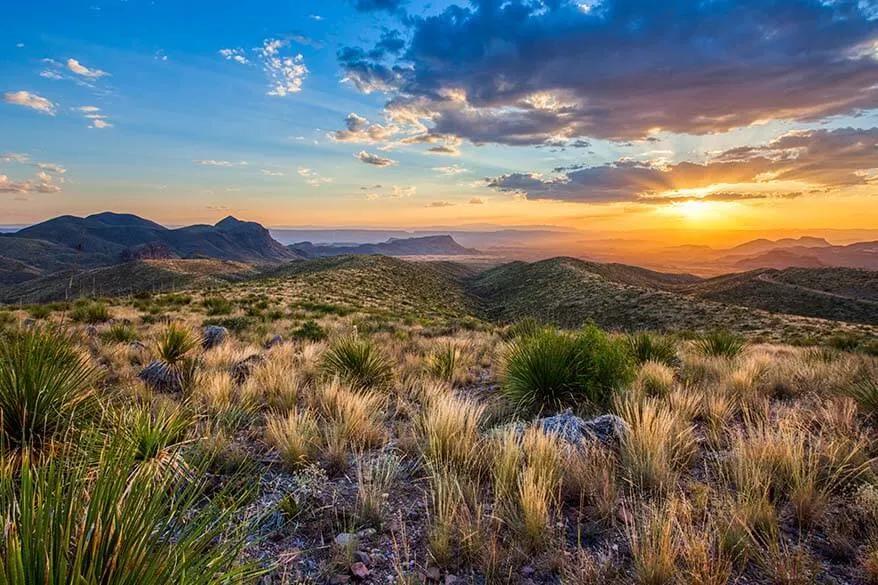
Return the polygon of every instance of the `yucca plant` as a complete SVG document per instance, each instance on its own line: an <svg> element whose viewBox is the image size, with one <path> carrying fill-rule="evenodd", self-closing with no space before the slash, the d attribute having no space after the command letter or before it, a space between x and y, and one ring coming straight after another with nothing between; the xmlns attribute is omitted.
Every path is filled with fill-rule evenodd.
<svg viewBox="0 0 878 585"><path fill-rule="evenodd" d="M30 585L36 583L63 585L101 584L106 585L211 585L252 583L259 573L253 566L240 562L239 555L247 535L235 516L243 496L238 493L224 493L222 508L205 498L206 475L196 474L184 480L173 474L133 474L139 464L135 450L124 441L115 440L103 447L96 464L82 451L67 457L54 458L39 466L26 459L17 475L5 474L0 480L0 502L5 528L0 538L0 583L7 585Z"/></svg>
<svg viewBox="0 0 878 585"><path fill-rule="evenodd" d="M673 337L666 335L659 335L647 332L638 332L626 336L626 344L631 355L638 365L648 362L658 362L672 367L680 364L677 354L677 342Z"/></svg>
<svg viewBox="0 0 878 585"><path fill-rule="evenodd" d="M583 403L594 405L607 404L614 390L630 381L632 374L631 360L622 344L594 326L590 326L575 335L548 329L534 335L522 338L512 344L506 354L502 371L502 386L504 393L520 407L535 410L553 409Z"/></svg>
<svg viewBox="0 0 878 585"><path fill-rule="evenodd" d="M187 357L200 345L200 341L196 335L190 330L182 326L172 322L160 335L157 341L157 352L162 361L169 366L176 366Z"/></svg>
<svg viewBox="0 0 878 585"><path fill-rule="evenodd" d="M177 393L191 390L198 382L200 360L192 355L194 350L201 345L200 339L188 329L175 323L171 323L161 333L156 342L156 352L160 359L150 362L137 376L154 390Z"/></svg>
<svg viewBox="0 0 878 585"><path fill-rule="evenodd" d="M428 356L426 367L428 374L433 377L451 383L455 382L460 376L463 365L463 353L460 347L451 341L443 344L431 354Z"/></svg>
<svg viewBox="0 0 878 585"><path fill-rule="evenodd" d="M131 323L123 322L119 322L113 324L107 329L100 333L100 337L104 342L111 343L128 343L137 339L137 330Z"/></svg>
<svg viewBox="0 0 878 585"><path fill-rule="evenodd" d="M390 385L393 375L391 362L376 344L369 339L352 336L347 336L334 341L323 356L322 365L325 372L345 383L357 388L366 389L370 388L379 389L385 388Z"/></svg>
<svg viewBox="0 0 878 585"><path fill-rule="evenodd" d="M745 339L727 330L716 330L707 334L695 341L695 348L702 355L710 357L722 357L731 359L736 357L742 353L745 348L747 343Z"/></svg>
<svg viewBox="0 0 878 585"><path fill-rule="evenodd" d="M152 409L145 407L136 407L126 411L120 416L118 423L118 431L130 444L134 450L134 457L140 467L148 470L181 472L185 470L184 462L181 456L180 449L185 442L188 429L194 420L178 406L165 406Z"/></svg>
<svg viewBox="0 0 878 585"><path fill-rule="evenodd" d="M862 413L867 416L874 417L878 416L878 378L871 376L864 376L852 385L849 391L850 396L856 401L857 405Z"/></svg>
<svg viewBox="0 0 878 585"><path fill-rule="evenodd" d="M93 385L98 377L98 372L76 348L72 339L63 331L38 328L16 330L0 338L0 433L4 447L18 452L27 451L40 452L48 448L74 425L87 421L93 406Z"/></svg>

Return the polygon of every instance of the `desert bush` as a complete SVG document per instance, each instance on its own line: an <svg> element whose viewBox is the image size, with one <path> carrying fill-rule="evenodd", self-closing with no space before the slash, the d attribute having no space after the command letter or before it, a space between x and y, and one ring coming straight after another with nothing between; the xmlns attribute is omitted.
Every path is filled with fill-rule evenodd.
<svg viewBox="0 0 878 585"><path fill-rule="evenodd" d="M391 362L378 345L368 338L361 338L353 336L346 336L333 342L323 356L322 365L325 372L347 384L360 388L383 389L390 385L393 375Z"/></svg>
<svg viewBox="0 0 878 585"><path fill-rule="evenodd" d="M208 297L202 300L202 304L207 314L211 316L232 314L233 306L230 301L222 297Z"/></svg>
<svg viewBox="0 0 878 585"><path fill-rule="evenodd" d="M594 326L589 326L583 331L573 334L547 330L532 336L519 339L511 345L506 353L502 369L502 386L504 393L520 407L533 410L554 409L573 404L586 403L592 405L608 404L614 391L630 381L632 371L630 358L621 342L612 339L604 332Z"/></svg>
<svg viewBox="0 0 878 585"><path fill-rule="evenodd" d="M49 305L39 304L37 305L32 305L28 310L29 315L34 319L44 319L51 315L52 309Z"/></svg>
<svg viewBox="0 0 878 585"><path fill-rule="evenodd" d="M99 373L77 349L71 337L61 331L38 328L30 328L15 331L0 337L0 426L3 444L16 451L41 451L47 448L72 426L86 421L94 405L93 386Z"/></svg>
<svg viewBox="0 0 878 585"><path fill-rule="evenodd" d="M662 504L654 505L645 505L639 510L627 514L626 531L631 552L634 582L640 585L670 585L675 582L677 571L677 561L680 554L680 545L677 530L677 517L681 505L678 500L672 499Z"/></svg>
<svg viewBox="0 0 878 585"><path fill-rule="evenodd" d="M177 472L184 472L184 463L178 451L185 439L189 428L193 421L191 417L178 406L165 406L160 408L137 407L124 411L117 424L118 432L134 447L133 456L139 467L162 473L170 471Z"/></svg>
<svg viewBox="0 0 878 585"><path fill-rule="evenodd" d="M293 410L286 415L270 414L266 417L266 441L280 452L281 459L289 471L294 471L310 460L313 456L319 440L317 421L313 414L308 410L297 412Z"/></svg>
<svg viewBox="0 0 878 585"><path fill-rule="evenodd" d="M625 336L626 344L631 355L637 364L642 364L648 362L656 362L675 367L680 362L677 353L677 342L673 337L646 332L639 332Z"/></svg>
<svg viewBox="0 0 878 585"><path fill-rule="evenodd" d="M335 381L323 386L318 393L317 400L322 414L328 419L330 424L326 431L334 434L338 447L347 449L373 446L379 443L384 433L383 419L386 397L373 391L357 391L346 388Z"/></svg>
<svg viewBox="0 0 878 585"><path fill-rule="evenodd" d="M382 521L387 496L399 473L402 462L398 456L391 451L380 453L368 460L363 456L357 457L357 493L356 508L359 519L363 522L379 526Z"/></svg>
<svg viewBox="0 0 878 585"><path fill-rule="evenodd" d="M419 431L423 441L425 459L437 468L465 471L473 470L479 446L479 429L484 419L484 407L471 400L459 398L449 393L438 397L427 405L419 421Z"/></svg>
<svg viewBox="0 0 878 585"><path fill-rule="evenodd" d="M540 333L546 329L546 325L545 325L536 319L531 317L527 317L516 322L507 328L504 336L508 339L514 339L526 337L531 337Z"/></svg>
<svg viewBox="0 0 878 585"><path fill-rule="evenodd" d="M459 381L463 376L465 368L463 362L464 352L458 345L453 342L448 342L442 344L431 353L427 358L426 367L427 373L433 377L451 383Z"/></svg>
<svg viewBox="0 0 878 585"><path fill-rule="evenodd" d="M108 328L100 332L100 337L104 342L111 343L128 343L137 339L137 330L131 323L123 322L118 322L113 324Z"/></svg>
<svg viewBox="0 0 878 585"><path fill-rule="evenodd" d="M674 383L674 371L668 366L662 362L648 361L642 364L635 379L634 387L647 396L653 396L666 397L671 393Z"/></svg>
<svg viewBox="0 0 878 585"><path fill-rule="evenodd" d="M198 585L242 584L252 582L259 575L250 564L240 562L239 555L244 543L244 531L236 528L236 504L242 500L239 493L223 500L232 504L221 508L205 499L206 476L199 473L182 480L173 474L153 474L131 473L139 466L135 450L129 445L111 443L103 448L96 463L81 455L53 459L42 465L23 465L18 476L6 475L0 481L0 509L4 510L5 529L0 544L0 582L11 585L27 585L35 583L78 584L84 583L162 585L177 583Z"/></svg>
<svg viewBox="0 0 878 585"><path fill-rule="evenodd" d="M70 317L74 322L93 324L104 322L110 319L110 314L107 305L101 302L94 301L76 302L70 313Z"/></svg>
<svg viewBox="0 0 878 585"><path fill-rule="evenodd" d="M327 337L325 330L314 320L309 320L305 322L292 332L293 339L315 341L321 341Z"/></svg>
<svg viewBox="0 0 878 585"><path fill-rule="evenodd" d="M715 357L734 358L741 354L746 346L746 340L739 336L726 330L716 330L705 335L695 341L695 348L702 355L710 357Z"/></svg>
<svg viewBox="0 0 878 585"><path fill-rule="evenodd" d="M849 387L849 394L856 402L859 409L864 415L874 418L878 415L878 378L871 376L864 376Z"/></svg>

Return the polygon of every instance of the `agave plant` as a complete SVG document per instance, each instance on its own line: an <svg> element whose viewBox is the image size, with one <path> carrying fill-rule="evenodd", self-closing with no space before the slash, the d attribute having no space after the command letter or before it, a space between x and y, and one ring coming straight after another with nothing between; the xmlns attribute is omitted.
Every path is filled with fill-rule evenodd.
<svg viewBox="0 0 878 585"><path fill-rule="evenodd" d="M96 464L82 451L70 457L54 458L39 466L27 460L17 475L6 473L0 480L0 510L4 511L5 529L0 537L0 583L11 585L46 583L65 585L93 584L118 585L128 584L153 585L183 584L192 585L249 584L259 576L254 566L241 563L239 557L246 535L232 520L242 496L224 497L222 507L205 498L205 475L201 474L182 480L174 474L134 474L138 464L136 450L118 439L103 446Z"/></svg>
<svg viewBox="0 0 878 585"><path fill-rule="evenodd" d="M0 436L5 447L16 452L30 451L37 453L46 450L73 426L85 422L94 408L93 387L99 373L76 348L72 339L63 331L38 328L29 328L14 331L0 338Z"/></svg>

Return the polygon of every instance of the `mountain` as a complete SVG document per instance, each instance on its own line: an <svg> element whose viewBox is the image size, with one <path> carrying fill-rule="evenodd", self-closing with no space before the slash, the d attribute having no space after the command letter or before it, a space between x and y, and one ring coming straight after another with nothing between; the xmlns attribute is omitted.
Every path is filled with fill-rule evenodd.
<svg viewBox="0 0 878 585"><path fill-rule="evenodd" d="M195 225L174 229L170 229L135 215L105 212L84 217L61 216L0 237L0 283L21 282L63 270L86 269L114 264L123 261L146 259L203 258L259 264L276 264L301 257L273 239L267 230L258 223L241 221L230 216L214 225Z"/></svg>
<svg viewBox="0 0 878 585"><path fill-rule="evenodd" d="M450 236L446 235L429 236L404 238L391 238L385 242L372 244L361 244L349 246L315 245L308 242L303 242L287 246L293 251L306 257L313 258L343 255L425 256L442 256L475 255L479 254L478 250L463 247Z"/></svg>
<svg viewBox="0 0 878 585"><path fill-rule="evenodd" d="M730 255L743 254L749 255L762 253L780 249L793 248L809 248L830 247L833 245L823 238L808 236L803 236L798 238L784 238L776 240L771 240L762 238L746 242L727 250L726 253Z"/></svg>

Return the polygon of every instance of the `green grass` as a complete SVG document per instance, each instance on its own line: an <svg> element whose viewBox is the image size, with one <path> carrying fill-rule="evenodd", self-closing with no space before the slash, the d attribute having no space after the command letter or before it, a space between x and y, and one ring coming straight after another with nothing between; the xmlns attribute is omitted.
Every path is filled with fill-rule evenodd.
<svg viewBox="0 0 878 585"><path fill-rule="evenodd" d="M629 352L637 364L642 364L650 361L662 363L673 367L679 363L677 352L677 343L674 337L646 332L638 332L627 335L626 340Z"/></svg>
<svg viewBox="0 0 878 585"><path fill-rule="evenodd" d="M0 339L0 428L4 445L15 451L43 452L73 425L80 424L87 419L93 405L93 387L98 375L85 356L77 350L72 339L58 331L39 328L16 330Z"/></svg>
<svg viewBox="0 0 878 585"><path fill-rule="evenodd" d="M207 314L211 316L232 314L233 306L229 300L221 297L207 297L202 302Z"/></svg>
<svg viewBox="0 0 878 585"><path fill-rule="evenodd" d="M292 332L292 336L294 339L314 341L320 341L328 337L325 331L315 320L308 320Z"/></svg>
<svg viewBox="0 0 878 585"><path fill-rule="evenodd" d="M519 406L531 410L558 409L569 405L576 406L584 403L592 406L608 404L615 390L627 384L632 376L632 362L622 342L610 338L606 333L594 326L588 326L582 332L570 333L546 330L536 335L519 339L510 348L505 357L502 375L502 391Z"/></svg>
<svg viewBox="0 0 878 585"><path fill-rule="evenodd" d="M110 314L106 304L95 301L86 301L84 302L77 302L70 313L70 318L75 322L93 324L104 322L110 319Z"/></svg>
<svg viewBox="0 0 878 585"><path fill-rule="evenodd" d="M338 377L341 381L359 388L385 388L390 384L393 375L391 361L371 339L352 336L348 336L335 340L324 355L322 365L325 372L331 376Z"/></svg>
<svg viewBox="0 0 878 585"><path fill-rule="evenodd" d="M108 329L100 332L100 337L104 342L113 343L129 343L137 339L138 335L136 327L133 324L125 322L113 323Z"/></svg>
<svg viewBox="0 0 878 585"><path fill-rule="evenodd" d="M747 344L746 340L742 337L726 330L716 330L707 334L695 341L695 346L699 353L705 356L712 357L717 357L734 358L741 354L745 348Z"/></svg>

